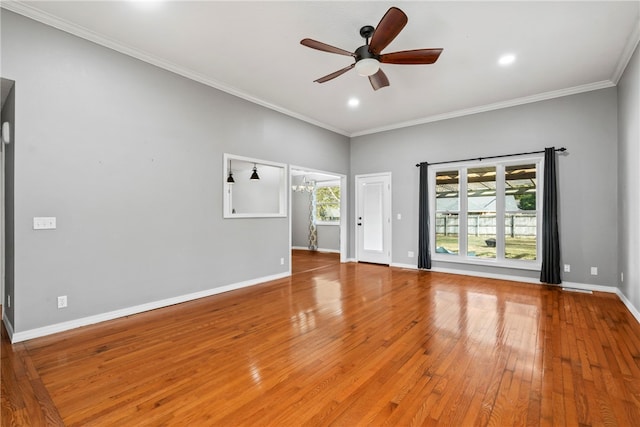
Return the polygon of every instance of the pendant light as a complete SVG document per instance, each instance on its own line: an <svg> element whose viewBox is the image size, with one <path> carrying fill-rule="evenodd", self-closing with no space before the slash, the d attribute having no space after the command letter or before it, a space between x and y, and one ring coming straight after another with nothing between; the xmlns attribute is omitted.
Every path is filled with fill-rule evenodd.
<svg viewBox="0 0 640 427"><path fill-rule="evenodd" d="M257 167L255 163L254 162L254 166L253 171L250 177L250 180L259 180L260 178L257 172Z"/></svg>
<svg viewBox="0 0 640 427"><path fill-rule="evenodd" d="M228 176L226 182L230 184L236 183L235 182L235 180L234 180L231 168L231 161L229 161L228 174Z"/></svg>
<svg viewBox="0 0 640 427"><path fill-rule="evenodd" d="M313 181L309 182L306 178L306 174L302 179L301 185L292 185L292 190L295 192L308 192L310 193L314 191L315 187L315 182Z"/></svg>

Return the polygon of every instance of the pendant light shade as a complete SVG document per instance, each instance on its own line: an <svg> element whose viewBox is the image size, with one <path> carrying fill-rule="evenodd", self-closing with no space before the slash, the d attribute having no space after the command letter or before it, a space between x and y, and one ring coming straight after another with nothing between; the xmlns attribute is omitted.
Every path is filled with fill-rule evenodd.
<svg viewBox="0 0 640 427"><path fill-rule="evenodd" d="M259 180L260 178L257 172L257 168L255 162L254 165L253 171L250 177L250 180Z"/></svg>
<svg viewBox="0 0 640 427"><path fill-rule="evenodd" d="M236 183L233 177L231 166L231 160L229 160L228 167L228 176L226 182L230 184Z"/></svg>

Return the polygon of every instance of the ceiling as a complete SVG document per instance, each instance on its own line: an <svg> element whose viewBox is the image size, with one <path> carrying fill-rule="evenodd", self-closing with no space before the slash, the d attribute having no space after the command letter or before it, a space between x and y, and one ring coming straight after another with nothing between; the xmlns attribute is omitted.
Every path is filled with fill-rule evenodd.
<svg viewBox="0 0 640 427"><path fill-rule="evenodd" d="M616 85L640 37L639 1L540 1L402 2L310 1L286 2L147 1L92 1L2 2L2 7L22 14L254 102L348 136L355 136ZM353 70L322 85L312 81L353 63L350 57L318 51L300 45L300 40L307 37L350 51L365 43L358 31L364 25L376 25L390 6L398 6L409 16L408 24L383 52L424 48L445 48L439 59L434 65L382 65L391 85L374 92L366 78L359 75ZM505 53L516 54L516 61L509 67L498 66L498 58ZM357 108L348 107L347 102L353 96L361 101Z"/></svg>

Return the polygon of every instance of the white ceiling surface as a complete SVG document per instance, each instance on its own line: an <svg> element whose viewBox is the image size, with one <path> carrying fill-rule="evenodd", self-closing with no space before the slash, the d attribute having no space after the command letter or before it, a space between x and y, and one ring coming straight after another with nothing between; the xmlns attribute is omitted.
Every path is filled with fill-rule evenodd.
<svg viewBox="0 0 640 427"><path fill-rule="evenodd" d="M3 7L52 25L244 98L348 136L354 136L615 85L640 37L639 1L583 1L419 2L343 1L289 2L147 1L93 1L1 2ZM398 6L409 16L408 25L383 52L424 48L445 48L439 59L434 65L381 65L392 85L374 92L366 77L361 77L353 70L327 83L317 84L313 80L349 65L353 58L318 51L300 45L300 40L307 37L350 51L365 43L359 34L360 27L367 24L375 26L390 6ZM506 53L516 54L516 62L510 67L497 66L498 57ZM359 108L350 108L346 103L351 96L360 99Z"/></svg>

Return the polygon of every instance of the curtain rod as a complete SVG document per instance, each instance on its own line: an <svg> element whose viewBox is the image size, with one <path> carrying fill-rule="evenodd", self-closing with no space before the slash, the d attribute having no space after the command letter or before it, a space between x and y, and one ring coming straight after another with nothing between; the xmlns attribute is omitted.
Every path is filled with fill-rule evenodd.
<svg viewBox="0 0 640 427"><path fill-rule="evenodd" d="M543 150L537 151L521 153L501 155L473 158L461 160L444 161L431 163L423 162L416 164L416 167L420 167L423 164L427 164L427 166L451 163L455 163L471 161L476 160L481 161L486 159L490 159L508 157L524 155L536 154L540 154L546 152ZM565 147L560 148L554 150L556 151L563 152L567 150Z"/></svg>

